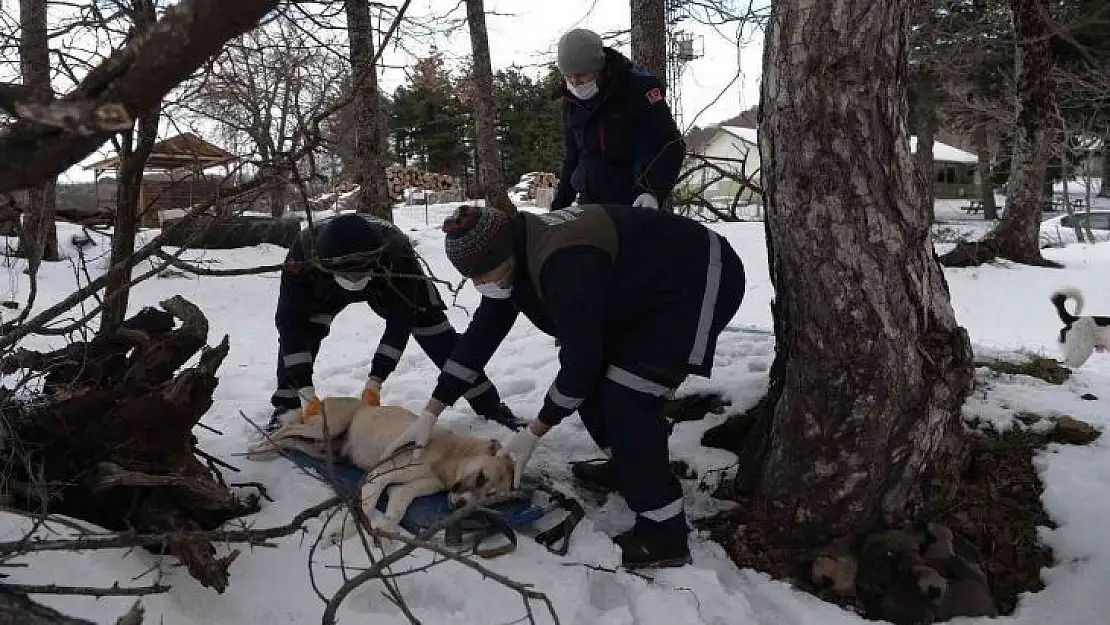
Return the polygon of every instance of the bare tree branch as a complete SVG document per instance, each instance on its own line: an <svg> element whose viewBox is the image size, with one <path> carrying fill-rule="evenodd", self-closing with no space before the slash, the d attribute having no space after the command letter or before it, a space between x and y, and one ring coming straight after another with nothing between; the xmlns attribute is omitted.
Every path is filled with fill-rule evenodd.
<svg viewBox="0 0 1110 625"><path fill-rule="evenodd" d="M232 2L217 0L183 0L178 4L167 9L163 17L149 30L134 39L88 74L79 86L61 100L71 102L88 102L93 111L105 104L118 104L133 117L159 104L164 96L205 63L230 39L254 27L262 17L277 5L278 0L239 0ZM92 153L110 137L107 133L79 134L20 121L0 137L0 153L6 156L0 164L0 191L34 187L56 176Z"/></svg>

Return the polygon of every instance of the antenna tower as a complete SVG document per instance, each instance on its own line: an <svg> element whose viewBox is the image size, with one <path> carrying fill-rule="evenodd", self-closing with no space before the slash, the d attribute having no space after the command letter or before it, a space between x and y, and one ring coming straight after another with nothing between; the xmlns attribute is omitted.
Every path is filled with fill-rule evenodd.
<svg viewBox="0 0 1110 625"><path fill-rule="evenodd" d="M666 81L669 106L681 132L685 132L682 105L682 78L688 63L704 56L703 36L678 29L687 16L680 14L679 5L683 0L666 0L666 16L668 47L667 56L667 74Z"/></svg>

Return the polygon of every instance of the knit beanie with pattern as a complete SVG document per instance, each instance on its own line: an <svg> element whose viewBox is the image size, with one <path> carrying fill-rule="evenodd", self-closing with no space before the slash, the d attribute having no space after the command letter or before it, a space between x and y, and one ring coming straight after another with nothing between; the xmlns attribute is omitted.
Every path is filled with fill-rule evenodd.
<svg viewBox="0 0 1110 625"><path fill-rule="evenodd" d="M605 62L602 39L597 33L586 29L573 29L562 36L558 42L557 57L557 65L562 75L583 74L599 72L603 69Z"/></svg>
<svg viewBox="0 0 1110 625"><path fill-rule="evenodd" d="M512 256L513 248L509 218L501 210L465 205L460 207L443 222L442 230L446 233L445 242L446 255L458 271L465 277L472 278L492 270Z"/></svg>

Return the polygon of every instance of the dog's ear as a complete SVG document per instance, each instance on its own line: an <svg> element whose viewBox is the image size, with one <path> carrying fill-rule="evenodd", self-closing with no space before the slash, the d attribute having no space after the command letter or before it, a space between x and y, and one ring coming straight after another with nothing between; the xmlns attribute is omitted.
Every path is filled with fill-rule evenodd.
<svg viewBox="0 0 1110 625"><path fill-rule="evenodd" d="M489 441L487 450L489 455L493 456L498 454L502 447L501 443L498 439L492 438Z"/></svg>

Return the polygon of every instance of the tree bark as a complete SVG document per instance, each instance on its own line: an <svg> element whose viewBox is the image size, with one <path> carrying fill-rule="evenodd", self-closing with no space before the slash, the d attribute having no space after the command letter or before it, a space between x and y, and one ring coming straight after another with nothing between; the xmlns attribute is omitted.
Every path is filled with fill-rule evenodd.
<svg viewBox="0 0 1110 625"><path fill-rule="evenodd" d="M665 84L667 80L667 37L665 0L630 0L631 26L631 51L633 63L647 70Z"/></svg>
<svg viewBox="0 0 1110 625"><path fill-rule="evenodd" d="M916 129L917 145L915 155L915 160L918 170L925 180L924 190L930 224L935 220L935 185L937 181L934 165L934 149L935 139L939 124L937 110L938 81L937 66L938 61L932 51L935 47L936 39L936 13L932 1L919 4L914 13L918 16L919 27L917 39L920 47L928 52L921 55L914 80L917 92L916 107Z"/></svg>
<svg viewBox="0 0 1110 625"><path fill-rule="evenodd" d="M91 621L67 616L49 607L35 602L25 594L12 592L7 590L0 586L0 625L96 625Z"/></svg>
<svg viewBox="0 0 1110 625"><path fill-rule="evenodd" d="M487 206L497 208L511 215L516 213L516 207L509 198L501 166L501 158L496 133L496 112L494 98L493 76L483 0L466 0L467 16L473 55L472 71L473 77L473 105L479 178Z"/></svg>
<svg viewBox="0 0 1110 625"><path fill-rule="evenodd" d="M962 440L960 410L971 388L973 361L967 332L956 323L945 278L933 252L925 190L912 162L905 125L909 0L875 4L867 0L835 0L818 3L784 0L773 5L766 38L760 112L760 153L765 172L769 258L775 293L774 309L778 336L769 395L763 402L770 410L773 426L759 429L766 455L757 494L771 517L807 543L819 544L834 536L868 531L881 523L897 524L915 516L934 478L954 481Z"/></svg>
<svg viewBox="0 0 1110 625"><path fill-rule="evenodd" d="M1102 163L1102 173L1099 197L1110 197L1110 133L1107 133L1102 140L1102 149L1101 153Z"/></svg>
<svg viewBox="0 0 1110 625"><path fill-rule="evenodd" d="M104 303L98 334L105 335L115 332L124 321L129 301L132 257L140 218L140 212L144 207L140 205L145 166L157 138L160 115L160 104L144 112L137 121L137 136L134 128L123 133L120 143L120 164L118 173L116 207L113 223L113 234L110 253L110 266L129 265L125 271L110 274L105 287ZM136 36L156 22L156 12L152 0L135 0L132 4L131 18L132 22L131 37Z"/></svg>
<svg viewBox="0 0 1110 625"><path fill-rule="evenodd" d="M977 157L977 165L978 187L985 220L998 220L998 212L994 193L992 177L992 162L990 145L986 127L979 124L972 133L971 137Z"/></svg>
<svg viewBox="0 0 1110 625"><path fill-rule="evenodd" d="M928 70L918 79L919 97L917 104L918 112L917 121L918 125L916 135L918 141L914 158L918 171L925 181L923 191L927 208L928 219L931 224L935 219L935 187L937 176L934 166L934 146L938 123L935 97L936 93L934 78Z"/></svg>
<svg viewBox="0 0 1110 625"><path fill-rule="evenodd" d="M370 7L369 0L346 0L345 4L353 80L354 100L351 105L356 109L354 128L355 136L352 180L360 186L357 208L358 212L366 212L391 222L393 221L392 208L387 189L384 144L384 132L379 113L380 103Z"/></svg>
<svg viewBox="0 0 1110 625"><path fill-rule="evenodd" d="M125 271L110 274L105 287L104 303L98 333L103 335L116 331L125 319L129 300L132 258L134 252L136 236L140 221L140 199L146 163L156 141L160 115L159 108L153 108L139 118L137 138L134 131L127 131L122 138L118 178L116 207L110 255L110 266L130 265Z"/></svg>
<svg viewBox="0 0 1110 625"><path fill-rule="evenodd" d="M1015 126L1011 172L1007 186L1006 209L997 226L984 240L984 244L1000 257L1020 263L1041 266L1056 265L1043 258L1040 249L1040 226L1048 164L1051 157L1056 125L1054 121L1056 108L1050 35L1055 31L1049 11L1047 0L1011 0L1016 39L1017 77L1017 122Z"/></svg>
<svg viewBox="0 0 1110 625"><path fill-rule="evenodd" d="M285 215L288 198L289 182L283 168L279 167L270 167L268 172L264 167L263 171L273 179L270 190L267 194L271 217L275 219L280 219Z"/></svg>
<svg viewBox="0 0 1110 625"><path fill-rule="evenodd" d="M48 9L47 0L20 0L20 53L23 84L30 89L31 96L36 101L44 103L52 100L53 90L50 81L50 63L47 27ZM23 222L21 248L20 252L28 261L27 273L35 275L42 261L59 261L59 253L54 213L56 197L56 177L28 190L28 203Z"/></svg>

